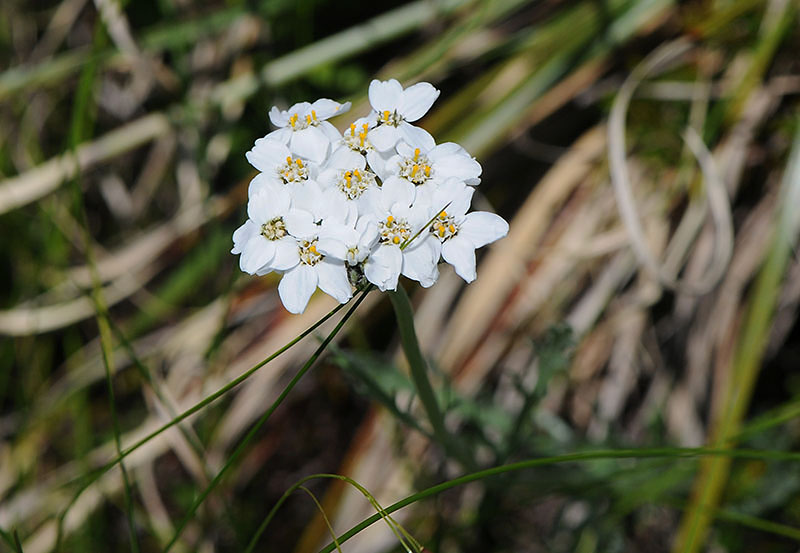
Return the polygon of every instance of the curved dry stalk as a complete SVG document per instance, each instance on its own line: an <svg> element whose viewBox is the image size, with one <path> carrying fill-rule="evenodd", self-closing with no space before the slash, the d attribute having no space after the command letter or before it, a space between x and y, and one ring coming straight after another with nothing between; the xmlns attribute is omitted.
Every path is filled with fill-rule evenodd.
<svg viewBox="0 0 800 553"><path fill-rule="evenodd" d="M698 161L705 180L705 189L717 234L712 263L705 276L698 282L679 281L675 275L675 271L660 265L648 246L632 192L626 159L625 126L627 109L636 87L646 76L664 69L692 48L688 41L681 39L666 44L658 48L636 67L620 89L611 111L608 129L608 139L610 174L620 216L629 234L630 244L639 263L650 271L665 287L688 294L699 295L707 293L719 282L729 263L733 245L733 231L730 212L730 205L725 186L716 168L713 158L694 129L688 128L684 136L688 147Z"/></svg>
<svg viewBox="0 0 800 553"><path fill-rule="evenodd" d="M67 326L95 315L95 309L93 301L86 295L72 300L42 307L21 307L9 310L0 311L0 334L15 336L23 336L43 333ZM129 297L144 286L148 281L158 273L160 266L152 264L146 266L136 274L125 273L101 289L108 306L113 305Z"/></svg>

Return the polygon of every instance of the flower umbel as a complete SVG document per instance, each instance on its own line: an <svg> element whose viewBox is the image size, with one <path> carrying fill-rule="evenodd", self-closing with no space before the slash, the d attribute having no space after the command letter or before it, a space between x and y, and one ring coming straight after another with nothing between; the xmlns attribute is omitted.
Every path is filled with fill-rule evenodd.
<svg viewBox="0 0 800 553"><path fill-rule="evenodd" d="M499 216L486 212L468 212L481 172L480 164L456 143L436 144L430 133L412 124L424 116L440 93L430 83L418 83L405 88L395 79L371 82L368 95L373 109L371 116L353 121L342 134L327 120L348 110L350 106L327 99L298 103L283 111L274 106L268 115L276 130L257 140L245 157L260 172L250 181L247 221L234 232L232 253L239 254L242 271L260 276L273 272L283 275L277 290L284 305L292 313L302 313L317 287L343 304L351 298L355 287L366 280L382 291L396 289L401 274L427 287L437 282L439 261L448 262L467 283L476 278L475 250L506 235L509 225Z"/></svg>

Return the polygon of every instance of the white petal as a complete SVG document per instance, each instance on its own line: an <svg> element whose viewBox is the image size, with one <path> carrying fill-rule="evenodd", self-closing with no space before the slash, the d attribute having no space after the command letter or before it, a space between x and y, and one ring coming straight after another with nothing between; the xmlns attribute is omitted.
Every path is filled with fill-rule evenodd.
<svg viewBox="0 0 800 553"><path fill-rule="evenodd" d="M401 250L395 246L384 245L379 247L370 255L365 264L364 271L368 280L377 286L382 291L391 290L395 290L397 286L397 282L402 268L403 256Z"/></svg>
<svg viewBox="0 0 800 553"><path fill-rule="evenodd" d="M390 157L392 157L393 152L389 149L385 154L373 149L367 152L366 157L368 163L373 172L380 176L386 170L384 167ZM383 177L381 177L382 181Z"/></svg>
<svg viewBox="0 0 800 553"><path fill-rule="evenodd" d="M469 208L473 194L475 189L466 185L464 182L456 178L450 178L437 187L433 195L431 201L435 209L444 209L447 213L456 217L463 217Z"/></svg>
<svg viewBox="0 0 800 553"><path fill-rule="evenodd" d="M284 217L287 231L294 237L302 239L310 239L317 235L319 228L314 222L314 217L310 212L299 209L290 209Z"/></svg>
<svg viewBox="0 0 800 553"><path fill-rule="evenodd" d="M435 142L431 135L423 129L415 126L403 120L397 128L401 139L408 143L410 145L416 145L426 151L434 148Z"/></svg>
<svg viewBox="0 0 800 553"><path fill-rule="evenodd" d="M509 228L508 223L501 217L493 213L485 212L472 212L467 214L465 220L460 226L459 235L463 235L466 238L477 248L493 242L507 235Z"/></svg>
<svg viewBox="0 0 800 553"><path fill-rule="evenodd" d="M476 277L476 267L475 250L470 241L459 233L459 235L455 236L447 241L443 244L441 253L444 260L455 268L456 273L468 283L472 282Z"/></svg>
<svg viewBox="0 0 800 553"><path fill-rule="evenodd" d="M373 80L370 84L368 94L370 103L373 109L378 112L388 111L393 112L399 107L403 93L402 85L396 79L391 79L388 81Z"/></svg>
<svg viewBox="0 0 800 553"><path fill-rule="evenodd" d="M297 265L300 261L299 254L299 247L294 237L287 236L275 242L275 255L270 263L270 267L277 271L286 271Z"/></svg>
<svg viewBox="0 0 800 553"><path fill-rule="evenodd" d="M439 144L427 154L429 158L434 161L442 157L457 154L471 156L463 147L456 143L449 142Z"/></svg>
<svg viewBox="0 0 800 553"><path fill-rule="evenodd" d="M240 266L241 270L250 274L254 274L261 268L273 259L276 251L274 243L261 236L259 233L252 235L243 248L240 258Z"/></svg>
<svg viewBox="0 0 800 553"><path fill-rule="evenodd" d="M398 175L400 168L399 162L400 163L402 159L400 156L396 155L386 158L385 155L392 151L388 149L383 155L377 152L368 152L368 159L374 160L375 164L370 166L380 179L382 182L386 182L392 175ZM369 157L371 154L373 157Z"/></svg>
<svg viewBox="0 0 800 553"><path fill-rule="evenodd" d="M366 164L366 159L360 153L356 152L345 146L342 146L333 151L326 162L325 167L329 169L346 170L358 169L361 170L365 168Z"/></svg>
<svg viewBox="0 0 800 553"><path fill-rule="evenodd" d="M283 144L287 145L293 133L292 129L288 127L282 127L265 135L264 139L269 140Z"/></svg>
<svg viewBox="0 0 800 553"><path fill-rule="evenodd" d="M411 279L420 282L423 287L429 287L438 279L438 249L432 246L436 241L430 238L426 238L413 247L407 247L403 252L403 257L402 274Z"/></svg>
<svg viewBox="0 0 800 553"><path fill-rule="evenodd" d="M408 123L402 123L399 128L403 139L397 146L398 153L406 157L412 157L416 148L420 149L422 154L426 154L435 149L436 144L432 135L422 128L411 125Z"/></svg>
<svg viewBox="0 0 800 553"><path fill-rule="evenodd" d="M403 90L401 102L398 112L403 116L405 120L412 122L417 120L427 113L430 108L439 95L440 91L427 82L421 82Z"/></svg>
<svg viewBox="0 0 800 553"><path fill-rule="evenodd" d="M318 276L318 285L321 290L334 298L341 303L344 303L352 297L352 288L348 279L346 269L343 261L336 261L325 258L315 266Z"/></svg>
<svg viewBox="0 0 800 553"><path fill-rule="evenodd" d="M317 127L311 126L293 133L289 145L292 151L301 157L309 159L317 163L323 162L327 154L330 142L327 136Z"/></svg>
<svg viewBox="0 0 800 553"><path fill-rule="evenodd" d="M242 252L244 247L247 242L254 234L258 232L258 227L252 220L248 219L245 223L235 230L233 234L233 239L234 245L231 251L232 254L238 254Z"/></svg>
<svg viewBox="0 0 800 553"><path fill-rule="evenodd" d="M436 159L431 158L434 166L435 177L442 180L451 177L458 178L465 181L477 178L481 175L482 169L480 164L474 159L468 156L461 154L442 156Z"/></svg>
<svg viewBox="0 0 800 553"><path fill-rule="evenodd" d="M407 207L414 201L415 194L414 185L405 179L393 176L384 182L381 188L382 198L382 203L388 211L396 204Z"/></svg>
<svg viewBox="0 0 800 553"><path fill-rule="evenodd" d="M279 284L278 289L281 300L288 311L295 314L302 313L305 309L310 298L316 288L318 279L316 270L309 266L304 264L300 264L286 273Z"/></svg>
<svg viewBox="0 0 800 553"><path fill-rule="evenodd" d="M285 214L288 210L289 206L289 195L285 188L271 183L266 183L261 186L261 190L249 197L247 208L249 218L253 220L256 224L260 225Z"/></svg>
<svg viewBox="0 0 800 553"><path fill-rule="evenodd" d="M285 163L286 158L290 153L286 145L276 140L265 138L259 138L255 143L253 148L245 154L247 159L257 170L269 173L274 173L281 164Z"/></svg>
<svg viewBox="0 0 800 553"><path fill-rule="evenodd" d="M300 209L311 213L315 222L322 218L326 210L322 189L316 181L311 180L307 180L290 186L292 209Z"/></svg>
<svg viewBox="0 0 800 553"><path fill-rule="evenodd" d="M248 197L252 197L254 195L271 186L282 186L283 182L277 178L267 173L260 172L250 181L248 188Z"/></svg>
<svg viewBox="0 0 800 553"><path fill-rule="evenodd" d="M279 110L276 106L273 106L269 112L269 116L270 120L275 127L280 128L288 126L288 120L289 116L287 112Z"/></svg>
<svg viewBox="0 0 800 553"><path fill-rule="evenodd" d="M325 135L332 144L336 143L341 141L342 137L340 133L337 128L330 123L326 121L321 121L318 127Z"/></svg>
<svg viewBox="0 0 800 553"><path fill-rule="evenodd" d="M389 125L381 125L369 131L369 139L375 149L382 152L392 149L400 138L400 134L397 127Z"/></svg>
<svg viewBox="0 0 800 553"><path fill-rule="evenodd" d="M317 242L316 245L317 250L324 255L341 260L346 260L347 256L347 248L343 241L337 239L328 237L326 238L320 237Z"/></svg>
<svg viewBox="0 0 800 553"><path fill-rule="evenodd" d="M322 121L339 114L347 112L351 106L350 102L342 104L330 99L324 98L315 101L310 106L310 110L314 110L318 120Z"/></svg>

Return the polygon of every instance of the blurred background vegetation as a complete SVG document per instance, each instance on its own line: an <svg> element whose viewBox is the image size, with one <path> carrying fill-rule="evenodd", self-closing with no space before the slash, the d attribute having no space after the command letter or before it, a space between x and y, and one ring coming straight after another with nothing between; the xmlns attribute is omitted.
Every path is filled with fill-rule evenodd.
<svg viewBox="0 0 800 553"><path fill-rule="evenodd" d="M511 220L511 233L479 258L478 280L468 288L449 270L426 292L406 282L415 304L417 330L452 431L468 459L449 459L435 442L413 396L389 303L376 293L369 296L334 348L291 394L182 532L173 551L242 551L271 507L296 480L316 472L346 473L385 505L468 470L582 450L706 445L791 452L800 445L800 263L795 252L800 164L790 161L800 122L800 24L795 0L419 0L414 2L118 0L2 1L0 5L0 507L1 550L50 551L163 551L192 502L319 342L309 338L214 404L137 450L118 468L90 481L84 475L272 353L331 309L329 298L316 296L303 316L288 316L277 299L276 279L244 276L230 252L232 232L244 219L250 168L243 155L268 130L267 109L322 97L353 101L353 117L367 113L366 88L374 77L433 82L443 94L422 123L437 139L462 143L485 167L475 204ZM800 467L796 460L616 459L545 466L464 485L400 511L395 518L429 550L447 552L798 551L800 539ZM297 492L284 504L255 550L315 552L331 539L313 499ZM338 534L376 511L347 483L317 480L306 484ZM342 546L349 551L402 551L394 533L379 523ZM640 225L620 219L609 168L624 161L631 191ZM692 128L712 152L699 165L681 135ZM627 159L609 159L609 145L625 136ZM654 50L672 60L643 72ZM725 201L705 201L715 182ZM619 100L626 86L633 96L628 107Z"/></svg>

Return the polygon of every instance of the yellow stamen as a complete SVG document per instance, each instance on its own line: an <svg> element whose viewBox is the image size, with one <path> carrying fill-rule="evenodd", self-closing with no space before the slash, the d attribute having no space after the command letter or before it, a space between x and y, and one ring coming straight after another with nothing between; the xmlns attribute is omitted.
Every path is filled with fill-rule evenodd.
<svg viewBox="0 0 800 553"><path fill-rule="evenodd" d="M439 216L441 219L445 219L447 216L447 215L446 211L442 211L439 215Z"/></svg>
<svg viewBox="0 0 800 553"><path fill-rule="evenodd" d="M387 110L386 109L383 113L384 115L384 120L388 122L390 114L391 113Z"/></svg>
<svg viewBox="0 0 800 553"><path fill-rule="evenodd" d="M362 126L364 134L365 133L368 131L368 124L366 123L365 122Z"/></svg>
<svg viewBox="0 0 800 553"><path fill-rule="evenodd" d="M443 225L440 225L438 229L438 233L440 237L443 237L445 233L445 229Z"/></svg>
<svg viewBox="0 0 800 553"><path fill-rule="evenodd" d="M311 121L311 117L310 115L306 115L306 122L309 124L311 124L312 120Z"/></svg>
<svg viewBox="0 0 800 553"><path fill-rule="evenodd" d="M451 233L454 233L455 231L456 230L454 225L452 223L448 228Z"/></svg>
<svg viewBox="0 0 800 553"><path fill-rule="evenodd" d="M317 249L315 245L311 245L309 248L309 251L315 254L318 254Z"/></svg>
<svg viewBox="0 0 800 553"><path fill-rule="evenodd" d="M366 133L364 132L360 133L359 132L360 142L360 147L364 147L365 140L366 136Z"/></svg>
<svg viewBox="0 0 800 553"><path fill-rule="evenodd" d="M399 244L400 242L400 237L398 236L394 236L392 240L393 243L395 244Z"/></svg>
<svg viewBox="0 0 800 553"><path fill-rule="evenodd" d="M414 154L414 158L413 158L415 161L418 160L420 154L420 150L419 148L415 148Z"/></svg>
<svg viewBox="0 0 800 553"><path fill-rule="evenodd" d="M414 165L412 168L411 175L412 177L416 175L416 174L419 170L419 166L418 165Z"/></svg>
<svg viewBox="0 0 800 553"><path fill-rule="evenodd" d="M394 219L394 217L390 215L386 218L387 225L391 225L393 223Z"/></svg>
<svg viewBox="0 0 800 553"><path fill-rule="evenodd" d="M353 175L354 174L356 178L360 179L360 173L358 169L357 169L353 171Z"/></svg>
<svg viewBox="0 0 800 553"><path fill-rule="evenodd" d="M431 167L427 165L424 168L425 175L426 177L430 177L431 169Z"/></svg>
<svg viewBox="0 0 800 553"><path fill-rule="evenodd" d="M299 166L297 167L303 168L303 164L302 160L298 158L296 161L296 164Z"/></svg>
<svg viewBox="0 0 800 553"><path fill-rule="evenodd" d="M356 127L355 123L352 123L350 126L351 136L355 136L355 127Z"/></svg>
<svg viewBox="0 0 800 553"><path fill-rule="evenodd" d="M317 117L314 109L313 111L312 109L311 114L314 121L317 121Z"/></svg>

